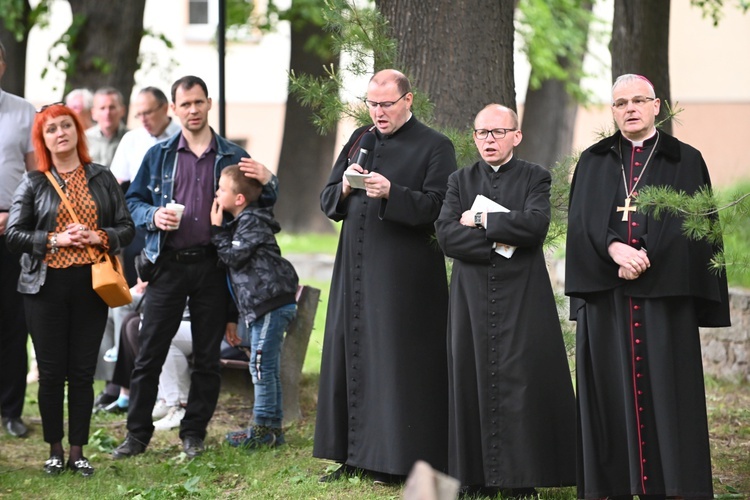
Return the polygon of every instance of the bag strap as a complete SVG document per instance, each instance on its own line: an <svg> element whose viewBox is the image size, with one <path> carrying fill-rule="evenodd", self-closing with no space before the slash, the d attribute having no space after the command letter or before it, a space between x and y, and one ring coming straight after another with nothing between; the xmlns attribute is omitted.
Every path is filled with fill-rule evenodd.
<svg viewBox="0 0 750 500"><path fill-rule="evenodd" d="M80 222L67 196L64 192L54 176L50 171L46 171L45 174L57 192L66 208L70 214L74 223L80 225ZM96 255L88 244L86 247L92 261L93 262L98 262Z"/></svg>

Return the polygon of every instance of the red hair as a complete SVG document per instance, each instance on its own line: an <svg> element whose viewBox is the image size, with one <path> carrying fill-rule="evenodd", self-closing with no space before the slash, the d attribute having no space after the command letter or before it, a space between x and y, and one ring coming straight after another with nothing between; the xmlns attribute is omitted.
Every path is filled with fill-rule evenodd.
<svg viewBox="0 0 750 500"><path fill-rule="evenodd" d="M55 104L47 107L37 113L34 122L32 129L32 141L36 155L37 166L38 170L45 172L49 171L52 164L51 154L45 143L44 136L44 128L48 120L62 116L70 116L74 123L78 135L77 148L77 152L79 160L84 165L92 162L87 146L85 132L74 111L62 104Z"/></svg>

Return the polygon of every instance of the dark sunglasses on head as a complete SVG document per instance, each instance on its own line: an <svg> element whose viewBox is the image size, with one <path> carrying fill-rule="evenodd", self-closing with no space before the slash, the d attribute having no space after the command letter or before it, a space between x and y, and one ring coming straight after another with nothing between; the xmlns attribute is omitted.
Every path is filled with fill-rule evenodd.
<svg viewBox="0 0 750 500"><path fill-rule="evenodd" d="M40 113L44 111L48 108L53 106L60 105L65 106L65 102L59 101L61 102L57 102L49 104L43 106L37 110L37 113Z"/></svg>

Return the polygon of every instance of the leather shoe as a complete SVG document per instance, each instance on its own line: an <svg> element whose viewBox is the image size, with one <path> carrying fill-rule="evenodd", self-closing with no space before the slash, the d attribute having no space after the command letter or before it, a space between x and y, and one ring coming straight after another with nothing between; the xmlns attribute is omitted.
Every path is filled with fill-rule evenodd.
<svg viewBox="0 0 750 500"><path fill-rule="evenodd" d="M10 417L3 417L2 420L2 424L8 434L15 437L21 438L25 437L28 433L28 429L21 419L17 417L16 418Z"/></svg>
<svg viewBox="0 0 750 500"><path fill-rule="evenodd" d="M341 466L337 469L331 473L323 476L319 478L319 483L324 483L337 481L342 478L346 478L363 474L364 470L345 464L341 464Z"/></svg>
<svg viewBox="0 0 750 500"><path fill-rule="evenodd" d="M114 402L118 399L119 395L111 395L103 391L96 396L94 403L94 408L102 408Z"/></svg>
<svg viewBox="0 0 750 500"><path fill-rule="evenodd" d="M144 452L147 445L139 441L130 435L128 435L123 443L116 448L112 453L114 459L128 458L135 456Z"/></svg>
<svg viewBox="0 0 750 500"><path fill-rule="evenodd" d="M95 470L90 464L87 458L83 457L73 462L68 461L67 468L75 474L79 474L83 477L90 477L94 475Z"/></svg>
<svg viewBox="0 0 750 500"><path fill-rule="evenodd" d="M200 455L204 452L205 448L203 439L196 436L185 436L182 441L183 443L183 450L189 458L194 458Z"/></svg>

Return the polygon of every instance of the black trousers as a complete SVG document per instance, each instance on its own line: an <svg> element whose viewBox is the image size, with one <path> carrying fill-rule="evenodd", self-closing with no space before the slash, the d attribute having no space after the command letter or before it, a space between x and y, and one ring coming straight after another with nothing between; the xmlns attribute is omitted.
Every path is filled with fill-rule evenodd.
<svg viewBox="0 0 750 500"><path fill-rule="evenodd" d="M23 297L16 290L20 269L19 256L8 252L5 241L5 236L0 236L0 413L3 417L16 418L21 416L23 408L26 388L27 360L27 331L23 308Z"/></svg>
<svg viewBox="0 0 750 500"><path fill-rule="evenodd" d="M66 381L68 389L69 444L82 446L87 444L94 397L93 382L99 348L107 319L108 308L105 302L93 291L91 281L91 265L59 269L48 268L45 283L37 294L24 296L26 315L36 353L39 370L39 405L43 427L44 441L48 443L61 442L64 435L63 424L63 411Z"/></svg>
<svg viewBox="0 0 750 500"><path fill-rule="evenodd" d="M167 256L159 258L154 276L146 289L138 353L131 379L127 428L132 437L146 444L150 441L154 429L151 414L157 397L159 377L172 340L182 321L186 300L190 311L194 361L187 407L180 428L180 437L193 436L205 439L207 426L216 408L220 386L220 344L225 332L228 300L229 296L225 270L217 267L217 259L214 255L193 263L178 262Z"/></svg>

